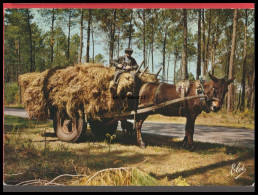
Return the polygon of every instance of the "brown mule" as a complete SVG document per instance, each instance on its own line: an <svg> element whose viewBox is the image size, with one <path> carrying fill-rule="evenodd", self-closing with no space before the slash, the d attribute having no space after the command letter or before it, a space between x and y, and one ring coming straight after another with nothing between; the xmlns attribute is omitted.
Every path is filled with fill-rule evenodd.
<svg viewBox="0 0 258 195"><path fill-rule="evenodd" d="M194 150L193 141L194 127L195 121L198 115L203 111L208 113L212 111L215 112L219 111L223 103L223 100L228 89L228 85L233 82L235 78L227 80L223 79L219 79L214 76L209 74L211 81L202 83L203 91L204 95L208 96L203 100L199 99L195 99L186 101L184 105L178 103L162 108L158 109L150 114L161 114L167 116L182 116L187 118L185 129L185 136L183 142L183 146L191 150ZM179 98L179 96L176 90L176 86L174 85L164 83L158 84L150 83L142 85L139 95L145 97L145 99L141 99L138 106L143 106L150 103L157 104L162 102ZM137 142L140 147L145 147L145 144L142 139L141 132L142 125L143 123L150 113L145 113L136 116L136 128ZM195 82L191 82L186 96L197 96L197 90Z"/></svg>

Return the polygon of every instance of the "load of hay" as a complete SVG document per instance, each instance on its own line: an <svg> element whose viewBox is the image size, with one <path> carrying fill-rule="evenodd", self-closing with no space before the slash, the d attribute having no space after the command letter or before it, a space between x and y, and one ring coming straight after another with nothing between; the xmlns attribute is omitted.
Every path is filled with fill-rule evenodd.
<svg viewBox="0 0 258 195"><path fill-rule="evenodd" d="M102 114L112 111L117 111L124 112L128 107L128 103L126 99L115 100L109 89L110 83L113 81L115 69L106 67L100 64L92 64L82 64L66 67L56 67L45 71L41 73L29 73L19 76L19 81L22 91L22 99L29 114L30 118L36 118L39 120L45 120L50 117L53 111L65 111L69 117L73 117L78 110L82 110L86 114L88 118L97 118ZM135 80L133 80L129 73L123 73L116 91L118 95L127 91L133 87ZM143 83L150 82L158 82L155 76L148 74L144 74L140 79L139 77L140 87Z"/></svg>

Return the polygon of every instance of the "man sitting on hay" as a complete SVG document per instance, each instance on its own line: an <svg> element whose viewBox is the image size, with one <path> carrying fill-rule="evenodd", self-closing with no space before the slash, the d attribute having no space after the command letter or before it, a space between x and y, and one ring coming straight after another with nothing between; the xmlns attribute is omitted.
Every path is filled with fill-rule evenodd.
<svg viewBox="0 0 258 195"><path fill-rule="evenodd" d="M110 91L113 91L111 92L116 93L119 80L121 75L125 72L129 72L135 70L137 70L139 66L138 65L135 59L132 57L131 56L133 52L134 51L130 48L126 48L124 52L125 52L125 55L123 56L118 57L117 59L113 60L110 62L111 66L115 66L114 80L113 81L110 86ZM130 133L132 135L133 130L134 132L133 126L134 125L126 120L122 120L121 122L121 126L123 131L125 135ZM127 95L129 95L128 93Z"/></svg>
<svg viewBox="0 0 258 195"><path fill-rule="evenodd" d="M111 60L110 64L112 65L110 66L115 66L115 69L116 71L114 75L114 80L110 87L110 90L114 92L116 91L118 84L120 76L125 72L129 72L133 70L137 70L138 66L138 65L135 59L132 57L131 56L133 52L134 51L130 48L126 48L128 49L125 49L125 55L123 56L121 56L114 60Z"/></svg>

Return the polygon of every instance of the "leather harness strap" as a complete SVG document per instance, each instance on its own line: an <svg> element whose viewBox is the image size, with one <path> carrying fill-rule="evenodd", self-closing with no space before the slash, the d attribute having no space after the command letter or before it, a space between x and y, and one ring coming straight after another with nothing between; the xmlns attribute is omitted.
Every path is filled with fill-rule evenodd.
<svg viewBox="0 0 258 195"><path fill-rule="evenodd" d="M196 85L196 95L205 95L205 93L203 85L204 83L202 79L201 80L197 80L195 81ZM207 99L208 98L200 98L201 106L203 111L203 107L207 107L206 103Z"/></svg>
<svg viewBox="0 0 258 195"><path fill-rule="evenodd" d="M157 88L155 94L154 98L154 102L157 103L157 98L159 91L160 88L163 83L160 83Z"/></svg>
<svg viewBox="0 0 258 195"><path fill-rule="evenodd" d="M141 93L145 91L144 90L148 84L151 84L149 83L145 83L141 88L139 92L139 94L143 94ZM139 104L141 104L141 97L139 100Z"/></svg>
<svg viewBox="0 0 258 195"><path fill-rule="evenodd" d="M163 83L160 83L156 89L155 96L154 94L153 104L157 104L157 97L159 93L159 90L161 86ZM147 83L145 84L141 87L141 88L139 92L139 94L142 94L143 93L145 89L148 84L152 84L151 83ZM139 99L139 104L141 104L141 99Z"/></svg>

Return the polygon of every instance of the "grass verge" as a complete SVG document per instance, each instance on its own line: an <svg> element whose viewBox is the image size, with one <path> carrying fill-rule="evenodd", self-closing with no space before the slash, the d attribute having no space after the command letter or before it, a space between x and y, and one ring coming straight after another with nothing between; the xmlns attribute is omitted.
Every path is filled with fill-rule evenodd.
<svg viewBox="0 0 258 195"><path fill-rule="evenodd" d="M187 186L218 186L222 185L229 186L239 186L252 185L254 182L254 149L199 142L195 142L196 150L191 152L182 148L181 140L173 138L161 136L156 136L144 134L143 138L148 145L144 150L136 146L136 141L135 136L124 136L122 132L117 132L116 137L113 143L105 142L100 142L95 139L90 130L87 130L86 137L86 141L79 143L67 143L59 141L55 135L52 126L52 122L44 122L29 121L28 119L10 116L5 116L4 125L4 180L7 184L20 185L141 185L145 185L150 186L154 185L167 186L176 185ZM232 170L233 165L238 165L245 169L244 173L236 179L239 174L234 169Z"/></svg>
<svg viewBox="0 0 258 195"><path fill-rule="evenodd" d="M238 112L226 113L226 109L223 109L216 113L213 112L209 113L202 112L197 118L195 124L200 125L217 126L221 126L237 128L244 128L252 130L254 130L254 112L252 111L247 110L244 112ZM186 122L186 118L184 117L169 117L158 114L154 114L156 115L150 115L147 119L146 121L155 122L163 122L174 123L185 124Z"/></svg>

